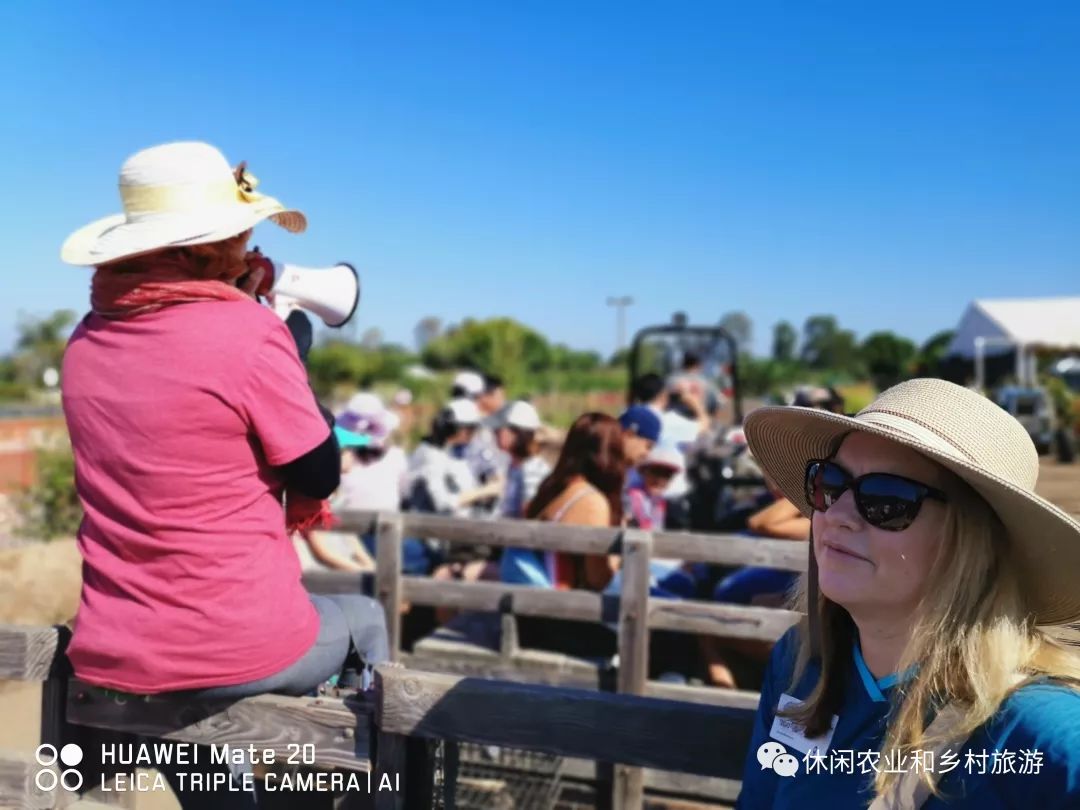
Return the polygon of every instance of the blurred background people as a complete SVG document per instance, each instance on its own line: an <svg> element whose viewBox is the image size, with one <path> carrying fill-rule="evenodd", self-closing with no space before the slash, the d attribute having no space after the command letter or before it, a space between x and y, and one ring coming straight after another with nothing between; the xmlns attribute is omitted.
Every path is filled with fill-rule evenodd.
<svg viewBox="0 0 1080 810"><path fill-rule="evenodd" d="M632 405L621 414L618 420L622 435L622 449L626 464L632 468L643 461L660 438L661 432L661 419L651 408L641 405Z"/></svg>
<svg viewBox="0 0 1080 810"><path fill-rule="evenodd" d="M620 526L623 518L622 495L628 464L624 446L624 429L616 419L600 413L586 413L576 420L568 433L558 460L552 472L541 484L536 495L526 508L526 516L537 520L586 526ZM544 553L535 555L541 560L542 583L533 583L562 588L584 588L601 591L611 578L613 568L607 557Z"/></svg>
<svg viewBox="0 0 1080 810"><path fill-rule="evenodd" d="M455 399L443 408L433 420L430 432L421 441L409 460L406 486L409 506L412 511L427 512L469 518L473 504L499 495L502 487L498 482L482 486L478 483L469 466L460 456L460 449L469 444L479 427L481 414L473 401L466 399Z"/></svg>

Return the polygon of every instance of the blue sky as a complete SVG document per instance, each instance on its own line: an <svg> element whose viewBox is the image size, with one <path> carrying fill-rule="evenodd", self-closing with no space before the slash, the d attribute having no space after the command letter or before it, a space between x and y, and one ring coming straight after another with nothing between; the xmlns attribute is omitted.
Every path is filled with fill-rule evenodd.
<svg viewBox="0 0 1080 810"><path fill-rule="evenodd" d="M119 208L114 181L123 158L140 148L170 140L203 139L220 147L233 162L246 158L266 191L307 212L311 228L298 238L261 225L255 240L271 256L314 266L347 259L359 267L364 287L359 329L378 326L390 340L408 343L419 318L511 315L570 345L611 351L616 335L607 295L632 294L631 330L685 309L694 321L713 323L729 309L745 310L754 321L758 349L767 349L773 322L830 312L859 333L888 328L920 340L955 323L971 298L1078 294L1080 284L1080 7L1073 4L932 3L522 2L91 3L10 1L0 4L0 182L5 190L0 351L10 348L18 314L85 307L90 271L61 265L57 249L70 230Z"/></svg>

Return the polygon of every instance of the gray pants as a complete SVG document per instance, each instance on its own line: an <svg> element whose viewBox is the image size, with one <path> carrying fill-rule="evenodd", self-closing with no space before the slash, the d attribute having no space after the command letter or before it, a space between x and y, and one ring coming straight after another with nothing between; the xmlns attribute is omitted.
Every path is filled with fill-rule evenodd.
<svg viewBox="0 0 1080 810"><path fill-rule="evenodd" d="M300 696L309 692L341 670L347 656L351 642L366 664L372 665L389 660L388 641L385 618L381 605L369 597L350 594L311 595L311 600L320 616L320 629L315 643L300 659L282 671L258 680L241 684L193 690L182 694L193 699L237 699L257 694L272 693Z"/></svg>
<svg viewBox="0 0 1080 810"><path fill-rule="evenodd" d="M389 652L384 612L378 603L364 595L343 595L312 595L311 600L320 616L320 629L315 643L299 660L278 673L247 683L172 693L177 697L205 700L234 700L258 694L271 693L300 696L311 692L328 679L341 671L352 645L368 666L389 660ZM179 791L179 779L172 771L177 769L160 767L178 797L183 810L234 810L257 807L256 797L249 793L224 791L217 793ZM238 779L247 766L234 766L233 776ZM199 757L202 762L210 761L207 755Z"/></svg>

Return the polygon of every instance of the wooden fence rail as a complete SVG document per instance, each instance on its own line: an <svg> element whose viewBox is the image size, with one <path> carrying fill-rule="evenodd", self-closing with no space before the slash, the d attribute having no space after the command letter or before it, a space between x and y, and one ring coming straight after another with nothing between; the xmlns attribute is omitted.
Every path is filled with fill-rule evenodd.
<svg viewBox="0 0 1080 810"><path fill-rule="evenodd" d="M775 641L798 617L788 610L649 598L650 560L655 556L726 565L758 565L800 572L806 565L804 544L726 536L575 527L525 521L476 522L428 515L355 512L343 515L342 530L377 533L376 571L372 574L325 572L305 574L305 585L314 592L365 592L376 596L386 611L393 656L409 668L379 668L374 693L343 698L294 698L266 695L223 704L195 703L173 695L129 700L69 678L65 654L66 628L0 627L0 678L43 682L41 740L58 745L77 727L194 743L248 745L285 751L298 741L313 745L319 767L383 773L408 765L414 778L404 796L377 799L375 808L417 807L430 798L430 758L411 741L425 738L519 748L615 764L611 805L619 810L642 808L645 786L678 791L694 780L732 799L749 742L757 696L752 692L648 681L649 631L670 630L763 642ZM550 590L493 582L442 581L403 575L401 549L405 537L437 538L446 542L518 547L581 554L621 554L622 586L620 595ZM601 690L604 672L594 663L542 651L517 649L514 615L609 624L617 634L618 664L613 682L617 694ZM498 651L434 637L409 654L401 649L401 606L404 602L502 614L503 642ZM26 757L0 755L0 806L15 794L26 807L62 806L63 797L44 796L28 783ZM414 668L444 665L458 672L426 673Z"/></svg>

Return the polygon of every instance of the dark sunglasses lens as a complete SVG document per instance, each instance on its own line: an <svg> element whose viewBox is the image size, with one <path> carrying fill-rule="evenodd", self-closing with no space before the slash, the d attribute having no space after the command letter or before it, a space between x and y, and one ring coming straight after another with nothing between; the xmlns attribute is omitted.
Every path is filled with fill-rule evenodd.
<svg viewBox="0 0 1080 810"><path fill-rule="evenodd" d="M859 501L862 514L866 521L876 527L889 530L902 530L911 525L918 513L921 505L922 492L914 483L886 474L872 474L863 478L859 483Z"/></svg>
<svg viewBox="0 0 1080 810"><path fill-rule="evenodd" d="M836 465L828 462L818 462L809 467L807 473L807 497L813 508L819 511L824 511L831 507L842 495L849 483L850 479L846 472Z"/></svg>

